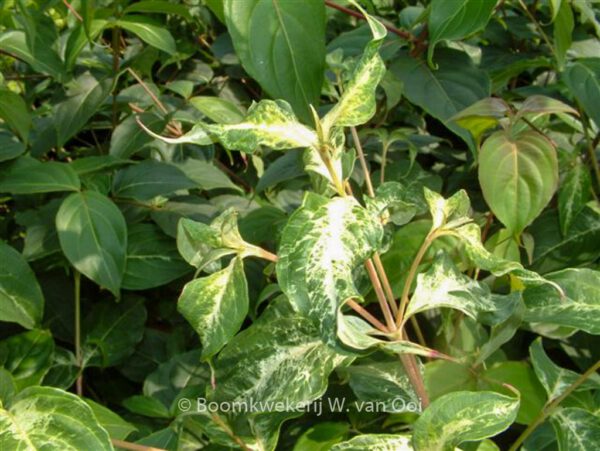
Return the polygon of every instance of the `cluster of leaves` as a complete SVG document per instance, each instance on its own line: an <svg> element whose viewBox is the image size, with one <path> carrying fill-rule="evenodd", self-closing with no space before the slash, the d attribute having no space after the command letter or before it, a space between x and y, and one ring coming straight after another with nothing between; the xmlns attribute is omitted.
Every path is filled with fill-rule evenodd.
<svg viewBox="0 0 600 451"><path fill-rule="evenodd" d="M600 24L597 0L365 0L361 2L309 0L116 0L7 0L0 7L0 449L104 449L383 450L586 450L600 447L600 196Z"/></svg>

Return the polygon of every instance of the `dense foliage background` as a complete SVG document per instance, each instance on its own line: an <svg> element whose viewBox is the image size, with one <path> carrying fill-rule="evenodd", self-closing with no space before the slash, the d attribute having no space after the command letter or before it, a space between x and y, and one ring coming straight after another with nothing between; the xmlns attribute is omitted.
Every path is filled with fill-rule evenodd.
<svg viewBox="0 0 600 451"><path fill-rule="evenodd" d="M359 2L311 0L63 1L3 0L0 9L0 449L148 449L401 450L493 449L582 450L600 448L600 266L600 169L600 2L596 0L363 0ZM250 396L259 401L323 402L322 411L241 413L202 411L197 399L227 402ZM424 412L397 408L392 400L418 405ZM330 409L332 399L345 399L347 409ZM360 402L380 402L372 412Z"/></svg>

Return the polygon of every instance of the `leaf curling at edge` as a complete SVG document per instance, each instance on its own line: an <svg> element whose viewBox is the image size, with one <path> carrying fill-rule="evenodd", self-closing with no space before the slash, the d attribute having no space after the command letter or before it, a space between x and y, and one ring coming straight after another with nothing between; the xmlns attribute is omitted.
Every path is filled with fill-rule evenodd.
<svg viewBox="0 0 600 451"><path fill-rule="evenodd" d="M186 134L177 138L167 138L150 131L140 120L136 121L146 132L155 138L171 144L178 144L189 143L203 145L219 142L228 150L236 150L246 153L253 153L260 144L278 150L297 148L317 147L318 139L315 132L298 121L289 104L282 100L261 100L250 107L244 120L236 124L218 124L198 123Z"/></svg>

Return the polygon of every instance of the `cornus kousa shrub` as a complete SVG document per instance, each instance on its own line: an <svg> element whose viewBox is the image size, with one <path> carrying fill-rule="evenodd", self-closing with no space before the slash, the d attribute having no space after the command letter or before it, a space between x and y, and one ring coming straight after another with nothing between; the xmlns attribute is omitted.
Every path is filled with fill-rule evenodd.
<svg viewBox="0 0 600 451"><path fill-rule="evenodd" d="M0 5L0 265L0 449L5 450L426 450L588 450L600 447L600 270L599 146L600 138L600 14L594 1L461 0L332 2L287 0L32 2L18 0Z"/></svg>

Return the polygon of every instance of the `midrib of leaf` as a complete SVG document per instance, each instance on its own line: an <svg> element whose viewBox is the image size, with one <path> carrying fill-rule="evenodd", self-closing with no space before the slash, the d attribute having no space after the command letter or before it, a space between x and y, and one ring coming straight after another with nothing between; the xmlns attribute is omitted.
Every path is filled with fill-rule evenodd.
<svg viewBox="0 0 600 451"><path fill-rule="evenodd" d="M292 66L297 79L298 81L302 78L299 73L297 66L295 55L293 51L281 13L280 9L279 0L272 0L273 6L280 24L280 28L285 39L291 58L292 62ZM301 83L298 83L301 93L306 105L311 104Z"/></svg>
<svg viewBox="0 0 600 451"><path fill-rule="evenodd" d="M18 367L23 361L27 356L29 351L36 346L41 337L42 336L38 334L35 339L30 345L26 351L20 356L21 358L17 360L17 364L16 367Z"/></svg>
<svg viewBox="0 0 600 451"><path fill-rule="evenodd" d="M10 413L7 409L3 409L5 414L9 419L17 432L18 436L22 438L23 441L25 441L32 451L36 450L36 448L26 432L22 430L17 420L14 415Z"/></svg>
<svg viewBox="0 0 600 451"><path fill-rule="evenodd" d="M587 234L593 233L600 230L600 225L593 228L588 228L574 235L570 236L566 239L561 241L555 245L551 246L535 259L531 262L534 263L545 257L550 253L562 246Z"/></svg>
<svg viewBox="0 0 600 451"><path fill-rule="evenodd" d="M109 276L112 280L112 275L105 260L103 250L100 245L95 226L94 222L92 220L90 213L91 209L87 203L86 196L82 193L80 194L84 208L85 213L90 225L90 229L93 237L94 242L101 258L102 265ZM99 215L102 219L105 216L101 214Z"/></svg>
<svg viewBox="0 0 600 451"><path fill-rule="evenodd" d="M108 328L104 334L99 337L101 341L105 339L113 330L116 326L120 324L127 315L138 306L139 302L134 302L131 307L127 310L113 323L111 327Z"/></svg>

